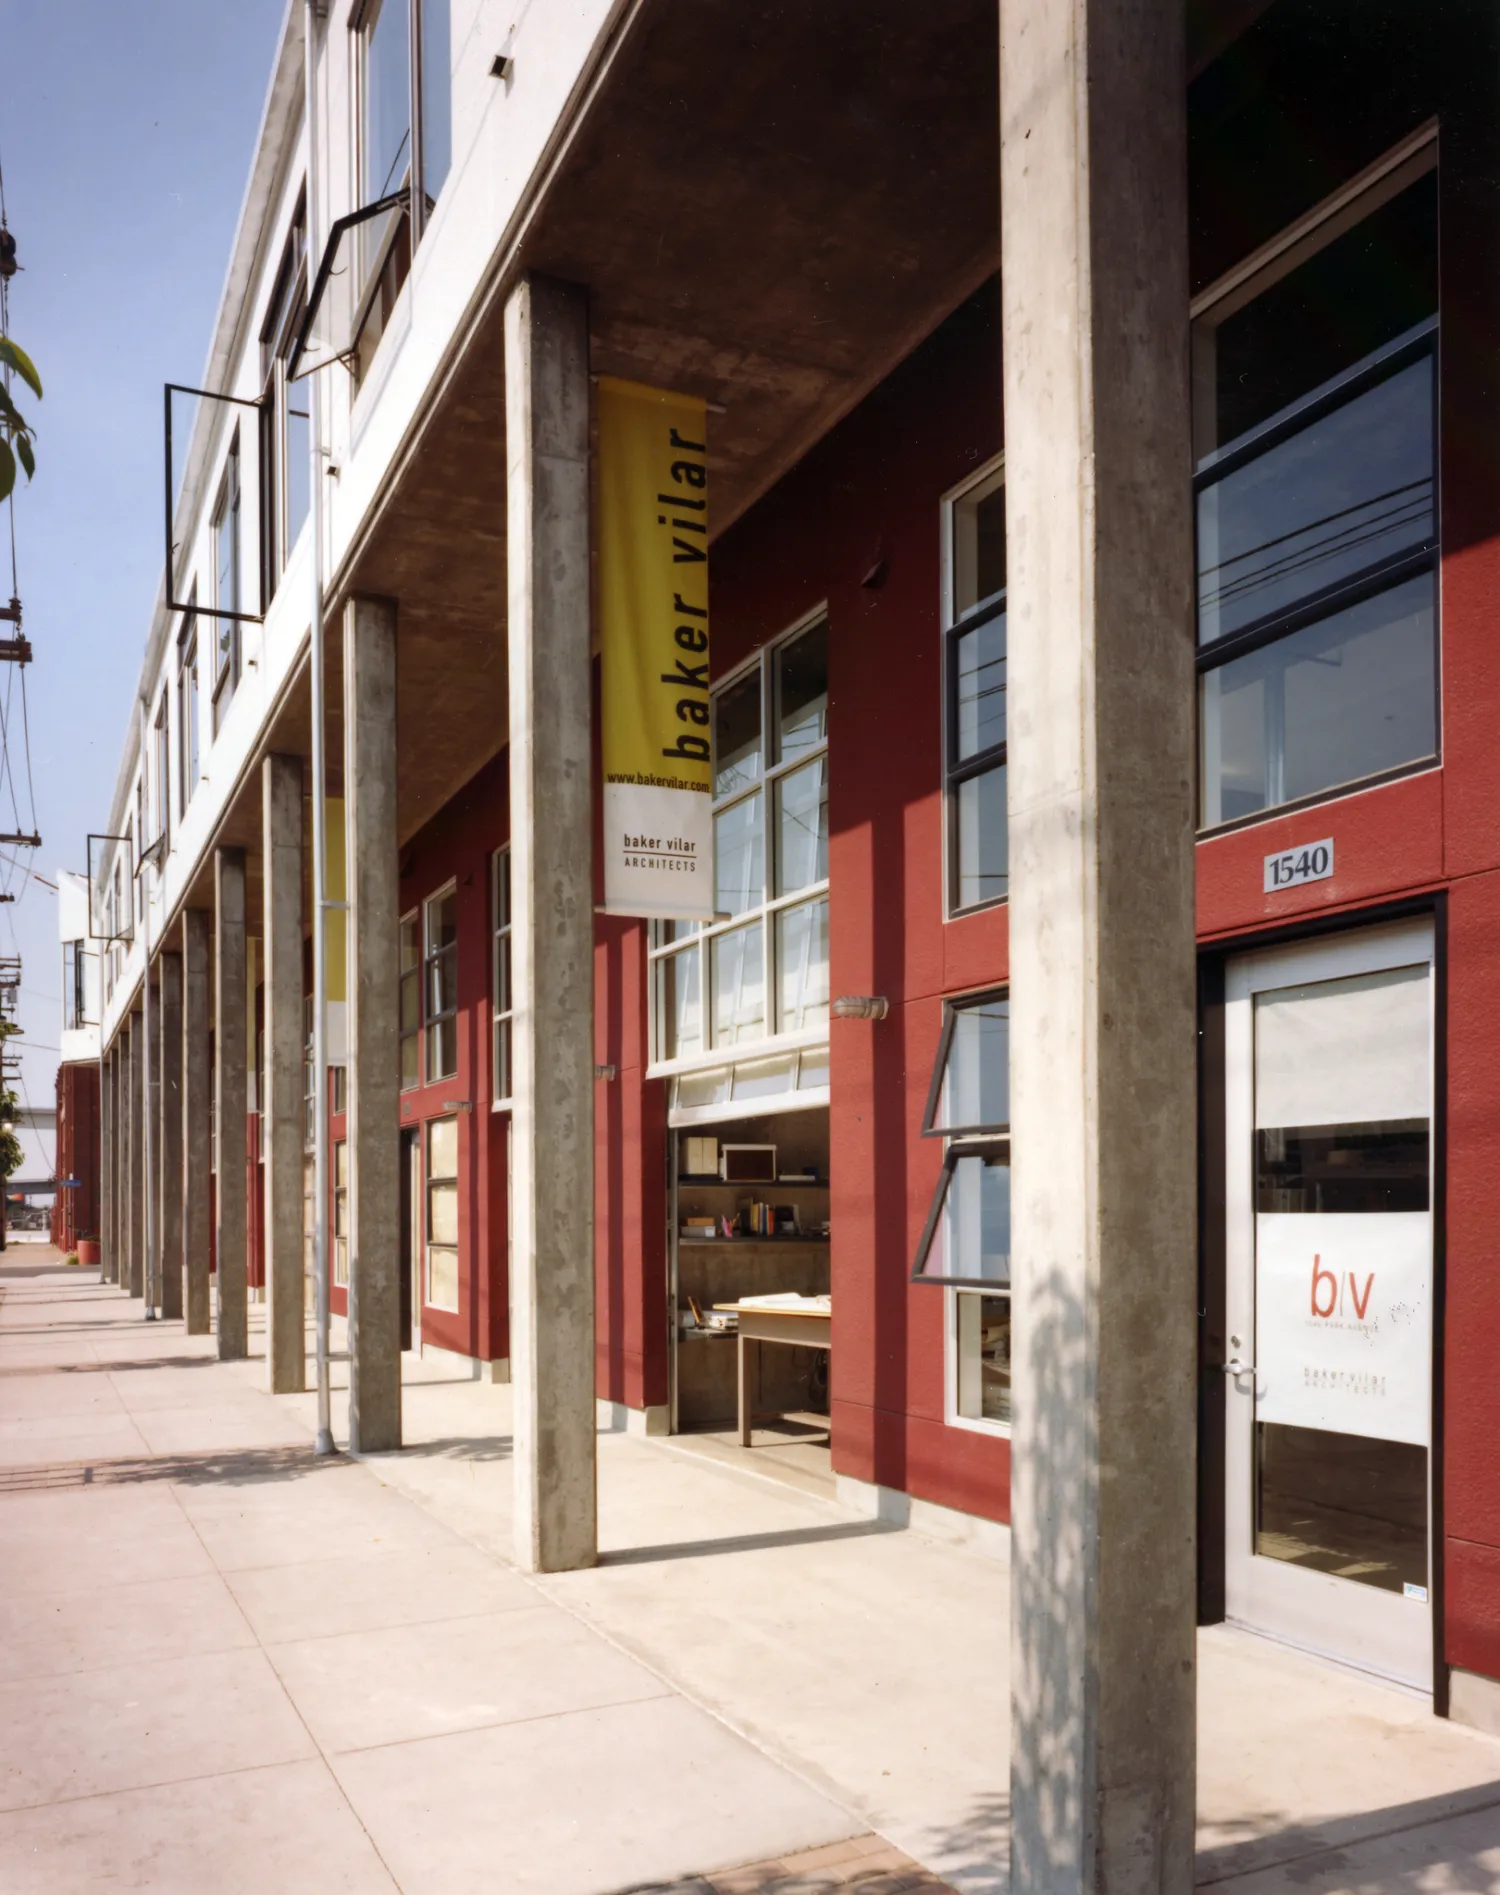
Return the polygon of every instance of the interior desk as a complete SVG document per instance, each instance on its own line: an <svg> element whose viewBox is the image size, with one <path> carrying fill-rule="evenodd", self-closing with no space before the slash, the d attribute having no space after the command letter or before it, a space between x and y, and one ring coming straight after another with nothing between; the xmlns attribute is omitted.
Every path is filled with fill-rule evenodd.
<svg viewBox="0 0 1500 1895"><path fill-rule="evenodd" d="M714 1306L737 1314L737 1392L739 1441L745 1447L751 1446L753 1421L746 1344L754 1344L757 1351L764 1343L831 1349L831 1310L826 1301L816 1302L810 1298L807 1309L793 1306L768 1307L735 1303Z"/></svg>

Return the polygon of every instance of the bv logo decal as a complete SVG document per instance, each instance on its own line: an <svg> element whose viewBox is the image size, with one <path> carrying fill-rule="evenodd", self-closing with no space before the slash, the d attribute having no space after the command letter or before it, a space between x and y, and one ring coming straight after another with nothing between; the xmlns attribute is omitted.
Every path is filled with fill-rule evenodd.
<svg viewBox="0 0 1500 1895"><path fill-rule="evenodd" d="M1359 1291L1353 1270L1341 1281L1333 1272L1322 1267L1320 1253L1314 1253L1311 1283L1311 1312L1316 1318L1331 1319L1335 1314L1344 1315L1346 1307L1346 1293L1357 1320L1363 1322L1366 1318L1373 1285L1373 1271L1367 1275L1363 1293ZM1322 1299L1326 1291L1326 1307Z"/></svg>

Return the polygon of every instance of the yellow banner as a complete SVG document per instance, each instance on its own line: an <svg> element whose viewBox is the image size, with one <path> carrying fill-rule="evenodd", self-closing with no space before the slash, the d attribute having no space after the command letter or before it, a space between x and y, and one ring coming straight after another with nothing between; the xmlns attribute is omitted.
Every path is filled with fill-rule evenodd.
<svg viewBox="0 0 1500 1895"><path fill-rule="evenodd" d="M708 530L705 405L701 400L608 377L598 384L599 569L604 807L604 906L612 912L666 918L711 918L713 911L711 736L709 687Z"/></svg>

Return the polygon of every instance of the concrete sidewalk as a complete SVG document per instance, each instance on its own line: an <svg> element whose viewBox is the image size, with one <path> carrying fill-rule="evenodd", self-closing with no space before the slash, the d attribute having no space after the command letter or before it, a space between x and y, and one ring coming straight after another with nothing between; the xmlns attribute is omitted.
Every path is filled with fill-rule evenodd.
<svg viewBox="0 0 1500 1895"><path fill-rule="evenodd" d="M362 1464L310 1457L311 1397L266 1397L263 1361L223 1366L178 1324L148 1325L120 1291L33 1257L0 1268L0 1889L467 1890L600 1895L633 1890L1005 1888L1006 1573L981 1551L859 1519L824 1496L661 1441L601 1436L601 1566L538 1583L509 1568L509 1392L408 1362L406 1451ZM1500 1743L1430 1718L1414 1699L1219 1629L1202 1637L1201 1882L1250 1895L1286 1890L1500 1890Z"/></svg>

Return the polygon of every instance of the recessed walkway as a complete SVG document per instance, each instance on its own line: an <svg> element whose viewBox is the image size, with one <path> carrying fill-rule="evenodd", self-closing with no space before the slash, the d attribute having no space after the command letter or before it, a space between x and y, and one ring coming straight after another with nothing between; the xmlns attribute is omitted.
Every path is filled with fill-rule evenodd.
<svg viewBox="0 0 1500 1895"><path fill-rule="evenodd" d="M525 1895L828 1889L1004 1889L1007 1574L985 1553L858 1519L824 1495L687 1444L601 1436L599 1569L536 1583L509 1568L509 1391L409 1362L406 1451L360 1464L311 1458L312 1397L268 1398L262 1361L220 1366L208 1342L141 1319L141 1306L75 1269L36 1272L37 1256L0 1267L0 1886L7 1890L444 1890L495 1885ZM1245 1895L1285 1891L1500 1890L1500 1743L1431 1718L1415 1699L1219 1629L1202 1636L1201 1882Z"/></svg>

